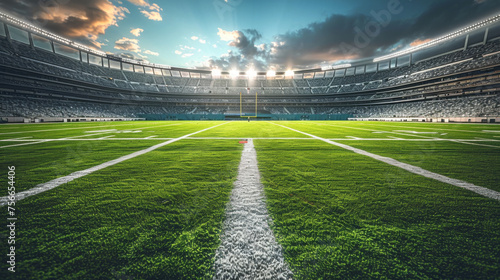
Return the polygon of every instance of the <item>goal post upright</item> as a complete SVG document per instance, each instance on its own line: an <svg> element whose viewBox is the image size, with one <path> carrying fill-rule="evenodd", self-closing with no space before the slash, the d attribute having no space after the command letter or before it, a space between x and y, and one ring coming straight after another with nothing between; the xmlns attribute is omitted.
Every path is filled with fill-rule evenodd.
<svg viewBox="0 0 500 280"><path fill-rule="evenodd" d="M243 116L242 103L242 94L240 91L240 117L243 118L257 118L258 116L258 92L255 92L255 115L253 116Z"/></svg>

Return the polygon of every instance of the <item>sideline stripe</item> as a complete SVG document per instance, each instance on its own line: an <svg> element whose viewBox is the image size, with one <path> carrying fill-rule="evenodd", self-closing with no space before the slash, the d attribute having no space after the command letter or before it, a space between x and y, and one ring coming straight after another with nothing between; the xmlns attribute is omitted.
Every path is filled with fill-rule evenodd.
<svg viewBox="0 0 500 280"><path fill-rule="evenodd" d="M242 153L237 180L235 182L227 208L221 238L221 244L216 251L214 264L215 272L214 280L221 279L291 279L292 273L284 259L282 248L277 241L269 225L270 220L264 200L263 187L260 181L260 176L257 163L257 158L252 138L247 140Z"/></svg>
<svg viewBox="0 0 500 280"><path fill-rule="evenodd" d="M45 183L39 184L31 189L17 193L15 201L19 201L28 197L34 195L47 191L69 182L75 179L85 176L94 172L105 168L150 152L159 148L180 140L184 139L188 137L228 123L226 122L221 124L214 126L170 140L150 147L121 157L101 164L84 170L74 172L66 176L61 177L50 181ZM0 198L0 207L6 205L9 197L5 196Z"/></svg>
<svg viewBox="0 0 500 280"><path fill-rule="evenodd" d="M356 153L367 156L372 158L386 163L403 169L415 174L440 181L449 184L462 188L466 189L486 197L497 200L500 200L500 192L495 191L490 189L472 184L461 180L450 178L446 176L429 171L419 167L404 163L388 157L381 156L359 149L343 144L339 143L297 130L281 125L274 123L273 124L311 137Z"/></svg>

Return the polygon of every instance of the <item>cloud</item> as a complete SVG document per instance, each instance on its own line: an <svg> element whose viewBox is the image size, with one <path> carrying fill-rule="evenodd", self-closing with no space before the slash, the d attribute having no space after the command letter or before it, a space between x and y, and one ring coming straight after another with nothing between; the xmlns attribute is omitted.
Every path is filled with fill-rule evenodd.
<svg viewBox="0 0 500 280"><path fill-rule="evenodd" d="M154 55L155 56L159 56L159 53L158 52L154 52L149 50L144 51L145 54Z"/></svg>
<svg viewBox="0 0 500 280"><path fill-rule="evenodd" d="M159 12L155 11L151 12L143 10L140 12L145 15L148 19L156 21L162 21L162 18Z"/></svg>
<svg viewBox="0 0 500 280"><path fill-rule="evenodd" d="M191 39L192 40L197 40L200 38L196 36L192 36Z"/></svg>
<svg viewBox="0 0 500 280"><path fill-rule="evenodd" d="M145 31L144 30L140 28L137 28L133 29L129 32L135 36L137 36L137 37L141 35L141 32Z"/></svg>
<svg viewBox="0 0 500 280"><path fill-rule="evenodd" d="M200 39L199 38L199 42L202 44L205 44L206 42L206 40Z"/></svg>
<svg viewBox="0 0 500 280"><path fill-rule="evenodd" d="M181 58L182 57L183 58L190 57L195 54L189 53L184 53L186 54L182 54Z"/></svg>
<svg viewBox="0 0 500 280"><path fill-rule="evenodd" d="M410 43L410 46L414 47L428 42L432 40L430 39L418 39L414 40L414 41Z"/></svg>
<svg viewBox="0 0 500 280"><path fill-rule="evenodd" d="M217 48L217 45L215 44L211 45L214 47L212 48Z"/></svg>
<svg viewBox="0 0 500 280"><path fill-rule="evenodd" d="M311 68L340 61L361 59L381 55L410 46L421 44L429 40L443 35L494 14L499 11L498 1L488 0L444 0L433 2L419 14L408 16L400 16L390 15L389 19L380 18L380 11L376 9L372 13L363 14L359 13L349 14L331 14L326 19L312 23L303 28L281 34L276 35L271 42L258 42L262 37L257 30L230 31L219 28L217 34L222 41L228 42L229 46L233 48L231 53L224 54L219 57L213 57L209 60L211 65L224 69L228 67L237 67L241 69L252 63L257 67L267 68L274 64L283 70L290 67L299 68Z"/></svg>
<svg viewBox="0 0 500 280"><path fill-rule="evenodd" d="M241 31L237 30L231 31L226 31L218 27L218 34L222 40L228 42L228 46L233 47L234 50L231 50L227 53L223 54L219 57L212 57L207 62L210 67L216 67L220 69L239 68L243 69L251 67L258 71L265 70L269 54L267 50L262 50L256 46L256 41L262 38L262 36L256 29L248 29Z"/></svg>
<svg viewBox="0 0 500 280"><path fill-rule="evenodd" d="M220 28L218 28L218 33L217 33L222 41L234 41L238 39L240 35L240 32L238 31L226 31Z"/></svg>
<svg viewBox="0 0 500 280"><path fill-rule="evenodd" d="M182 52L178 50L177 51L176 49L175 54L180 55L182 54Z"/></svg>
<svg viewBox="0 0 500 280"><path fill-rule="evenodd" d="M140 11L145 17L151 20L158 21L163 21L162 17L160 13L160 12L164 10L157 4L156 3L150 4L147 1L143 0L127 0L131 3L137 6L143 7Z"/></svg>
<svg viewBox="0 0 500 280"><path fill-rule="evenodd" d="M140 46L138 44L138 40L136 39L132 39L124 37L123 37L115 42L115 46L114 48L116 49L134 52L138 53L141 52Z"/></svg>
<svg viewBox="0 0 500 280"><path fill-rule="evenodd" d="M118 21L124 19L129 12L127 8L114 5L114 4L107 0L66 1L56 5L56 1L53 5L45 4L41 5L39 1L1 0L0 7L10 12L14 15L33 22L37 25L57 34L66 37L84 44L90 44L97 47L102 46L97 40L99 36L105 34L106 30L111 26L117 26Z"/></svg>

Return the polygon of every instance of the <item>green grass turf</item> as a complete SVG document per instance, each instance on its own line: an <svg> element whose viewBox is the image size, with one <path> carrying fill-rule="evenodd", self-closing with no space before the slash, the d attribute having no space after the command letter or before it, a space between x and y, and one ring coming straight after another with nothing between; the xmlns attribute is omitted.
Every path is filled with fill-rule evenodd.
<svg viewBox="0 0 500 280"><path fill-rule="evenodd" d="M285 250L287 260L299 279L499 279L500 238L499 203L462 189L412 174L400 169L316 140L255 140L261 173L264 177L268 207L274 221L273 229ZM235 140L182 140L149 153L102 170L18 203L18 272L13 279L188 279L211 278L214 252L217 247L225 207L236 173L242 146ZM192 137L231 137L238 138L285 137L304 138L308 136L272 124L277 123L325 138L387 138L424 139L434 134L397 135L394 130L438 132L440 138L457 139L494 138L500 128L494 125L359 122L244 122L227 123ZM0 149L0 167L16 164L18 190L117 158L164 141L138 140L59 141ZM498 190L498 148L482 147L450 142L386 141L344 141L339 142L416 165L441 174ZM142 138L154 135L158 138L178 137L225 122L176 122L136 122L49 124L0 126L0 140L31 136L39 139L84 136L86 131L116 129L121 132L83 137L96 138L112 135L116 138ZM0 279L9 279L13 274L6 274L6 263L2 261ZM1 226L0 239L5 240L6 229ZM3 241L0 250L7 251L7 243ZM477 142L495 146L499 142ZM5 207L0 219L6 220ZM20 143L9 141L0 145Z"/></svg>
<svg viewBox="0 0 500 280"><path fill-rule="evenodd" d="M56 128L45 129L30 127L24 128L15 134L10 133L4 134L0 134L0 139L9 139L21 137L31 137L34 139L49 139L71 137L85 138L86 135L98 133L102 130L117 129L117 131L105 132L101 134L89 137L96 138L113 135L118 138L141 138L155 135L159 138L175 138L222 123L223 122L150 122L134 122L130 124L111 126L102 126L93 127L87 126L65 127L63 131ZM131 131L140 131L137 133Z"/></svg>
<svg viewBox="0 0 500 280"><path fill-rule="evenodd" d="M415 134L417 135L437 137L445 139L473 139L477 137L492 139L494 135L500 136L500 132L492 132L495 131L500 131L500 126L495 124L452 124L430 123L409 123L365 122L357 122L353 123L348 123L349 127L353 124L360 128L366 128L393 131L403 130L421 132L438 132L435 134Z"/></svg>
<svg viewBox="0 0 500 280"><path fill-rule="evenodd" d="M484 147L452 142L423 142L393 141L389 142L375 141L336 141L344 144L380 155L393 158L399 161L421 167L427 170L443 175L492 189L500 192L500 146L497 148Z"/></svg>
<svg viewBox="0 0 500 280"><path fill-rule="evenodd" d="M209 279L212 275L213 258L218 244L225 208L237 172L242 146L233 140L221 140L206 142L195 140L185 140L171 144L149 153L94 173L47 192L18 202L18 227L17 252L19 261L15 278L7 272L5 261L0 272L0 279ZM1 251L7 252L6 242L1 242ZM6 228L2 227L2 240L6 240ZM6 220L6 211L1 211L0 219Z"/></svg>
<svg viewBox="0 0 500 280"><path fill-rule="evenodd" d="M30 124L14 125L0 124L0 135L1 139L7 139L9 138L24 137L20 134L29 133L37 133L47 131L57 132L60 131L76 131L80 130L109 129L127 129L131 126L135 126L139 124L149 123L151 122L96 122L94 123L62 123Z"/></svg>
<svg viewBox="0 0 500 280"><path fill-rule="evenodd" d="M271 123L267 122L251 121L253 122L239 121L234 121L214 129L212 129L194 136L192 137L225 137L248 138L273 137L298 137L300 138L307 137L303 135L284 128L279 127Z"/></svg>
<svg viewBox="0 0 500 280"><path fill-rule="evenodd" d="M0 149L0 168L7 170L7 166L15 166L17 174L16 183L16 188L17 192L29 189L37 185L69 174L73 172L85 169L155 145L164 141L56 141L51 142Z"/></svg>
<svg viewBox="0 0 500 280"><path fill-rule="evenodd" d="M476 139L476 137L494 140L499 139L493 136L500 136L500 133L492 132L485 132L484 130L494 131L500 130L500 126L485 125L455 124L451 127L445 126L441 124L423 123L411 123L407 124L372 122L341 122L321 121L319 122L280 122L278 123L287 126L292 126L296 129L314 134L314 135L325 138L342 138L346 136L350 136L362 138L381 138L396 137L406 139L427 139L431 138L452 139Z"/></svg>
<svg viewBox="0 0 500 280"><path fill-rule="evenodd" d="M273 229L280 243L284 246L286 259L290 264L297 279L496 279L500 277L500 265L498 261L500 242L500 205L497 201L484 198L459 188L415 175L400 169L319 141L278 141L256 140L255 143L269 210L274 221Z"/></svg>

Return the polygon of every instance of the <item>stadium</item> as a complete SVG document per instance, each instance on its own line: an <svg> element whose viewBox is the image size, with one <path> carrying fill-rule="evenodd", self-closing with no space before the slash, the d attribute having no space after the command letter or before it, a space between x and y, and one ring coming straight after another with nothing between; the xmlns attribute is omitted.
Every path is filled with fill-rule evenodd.
<svg viewBox="0 0 500 280"><path fill-rule="evenodd" d="M176 54L186 59L194 55L194 48L185 45L165 56L137 49L134 57L83 43L80 38L55 27L56 15L45 18L45 26L13 6L12 11L0 4L0 158L3 182L0 199L2 226L0 232L2 259L0 279L500 279L500 9L492 0L474 1L469 19L457 25L453 20L446 32L401 46L402 40L367 50L388 32L393 23L400 25L409 8L396 13L398 6L382 0L361 28L348 25L353 43L341 43L342 57L322 53L316 64L301 63L299 59L318 55L290 51L294 65L275 62L300 32L282 33L282 42L257 45L262 36L253 30L227 32L219 28L220 41L212 41L212 51L222 48L222 42L233 49L250 40L250 47L240 48L242 62L254 51L255 65L214 65L235 53L225 52L208 67L185 67L162 64ZM131 1L114 15L124 21L135 4L149 20L160 21L163 8L147 1ZM249 3L215 0L214 5L236 9ZM204 45L211 39L187 35L180 39ZM67 11L76 3L59 1L57 12ZM140 59L147 52L158 59ZM311 33L320 23L308 24Z"/></svg>

